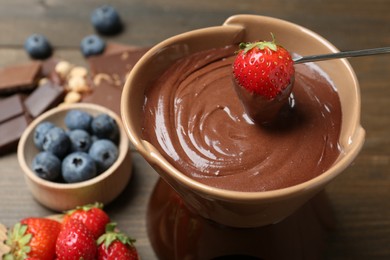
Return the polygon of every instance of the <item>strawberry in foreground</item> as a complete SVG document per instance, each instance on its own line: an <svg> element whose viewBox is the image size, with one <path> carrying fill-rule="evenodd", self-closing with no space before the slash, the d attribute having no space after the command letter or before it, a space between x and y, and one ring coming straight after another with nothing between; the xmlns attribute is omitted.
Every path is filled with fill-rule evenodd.
<svg viewBox="0 0 390 260"><path fill-rule="evenodd" d="M2 258L8 260L30 259L51 260L55 258L55 250L56 240L61 228L61 224L57 221L45 218L27 218L14 225L13 229L9 231L9 236L6 243L12 250Z"/></svg>
<svg viewBox="0 0 390 260"><path fill-rule="evenodd" d="M58 260L92 260L96 259L97 253L97 248L96 241L92 233L81 221L74 219L69 219L63 226L58 236L55 250Z"/></svg>
<svg viewBox="0 0 390 260"><path fill-rule="evenodd" d="M135 240L130 238L123 233L116 231L116 223L109 223L106 227L106 233L101 236L97 241L98 247L98 259L101 260L115 259L128 260L138 260L138 254L136 249L133 244Z"/></svg>
<svg viewBox="0 0 390 260"><path fill-rule="evenodd" d="M273 41L262 41L251 43L241 43L239 51L233 64L233 75L235 84L235 88L249 116L256 122L265 123L272 121L283 105L285 105L291 92L295 74L294 63L290 54L286 49L276 43L272 33Z"/></svg>
<svg viewBox="0 0 390 260"><path fill-rule="evenodd" d="M77 207L76 209L68 211L65 215L63 221L64 224L68 222L70 218L71 219L75 219L81 221L93 234L95 239L98 239L105 231L106 224L109 224L110 219L107 213L103 211L103 205L100 203L93 203L95 204L90 204L83 206Z"/></svg>

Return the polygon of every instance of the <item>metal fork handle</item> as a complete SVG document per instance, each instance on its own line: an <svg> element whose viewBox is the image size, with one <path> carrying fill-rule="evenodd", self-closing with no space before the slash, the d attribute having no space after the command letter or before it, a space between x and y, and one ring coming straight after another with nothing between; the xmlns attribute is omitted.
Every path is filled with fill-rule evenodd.
<svg viewBox="0 0 390 260"><path fill-rule="evenodd" d="M315 55L293 58L294 63L297 64L301 63L319 61L333 59L342 58L355 57L373 55L390 53L390 47L383 47L381 48L365 49L361 50L345 51L334 53Z"/></svg>

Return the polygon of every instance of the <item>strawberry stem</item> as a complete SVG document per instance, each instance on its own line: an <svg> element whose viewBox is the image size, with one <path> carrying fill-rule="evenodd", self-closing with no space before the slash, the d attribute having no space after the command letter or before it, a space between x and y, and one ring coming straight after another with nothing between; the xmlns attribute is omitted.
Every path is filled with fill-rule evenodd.
<svg viewBox="0 0 390 260"><path fill-rule="evenodd" d="M32 238L32 234L28 233L27 232L27 225L24 225L20 223L17 223L9 233L8 236L6 243L10 248L10 252L2 257L5 260L17 260L26 259L28 254L31 250L31 246L30 248L29 243L30 242Z"/></svg>
<svg viewBox="0 0 390 260"><path fill-rule="evenodd" d="M77 206L76 208L63 212L66 214L70 215L74 212L78 210L88 211L92 209L92 208L96 208L103 209L103 203L97 202L89 204L88 204L81 206Z"/></svg>
<svg viewBox="0 0 390 260"><path fill-rule="evenodd" d="M133 244L137 241L136 240L129 237L125 234L121 232L116 229L116 223L112 222L106 225L106 230L105 234L104 234L98 238L97 243L99 245L104 243L104 247L107 248L116 240L120 241L121 243L125 245L134 246Z"/></svg>
<svg viewBox="0 0 390 260"><path fill-rule="evenodd" d="M243 42L239 44L239 49L242 50L243 50L244 54L253 49L253 48L257 48L261 50L268 48L273 51L277 51L277 48L276 39L273 33L271 33L272 41L266 41L250 42L246 42L248 43Z"/></svg>

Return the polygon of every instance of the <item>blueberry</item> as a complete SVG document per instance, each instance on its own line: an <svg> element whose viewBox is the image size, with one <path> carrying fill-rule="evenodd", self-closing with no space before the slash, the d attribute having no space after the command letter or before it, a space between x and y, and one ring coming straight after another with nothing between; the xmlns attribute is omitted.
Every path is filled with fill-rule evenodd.
<svg viewBox="0 0 390 260"><path fill-rule="evenodd" d="M116 160L118 158L118 154L119 154L117 146L111 141L106 139L102 139L95 141L92 145L89 151L89 154L94 161L96 162L97 168L99 173L103 172L109 168Z"/></svg>
<svg viewBox="0 0 390 260"><path fill-rule="evenodd" d="M55 126L53 123L46 121L44 121L37 125L34 131L33 139L34 143L37 148L37 149L41 150L43 149L42 147L45 134L52 128Z"/></svg>
<svg viewBox="0 0 390 260"><path fill-rule="evenodd" d="M62 175L64 180L68 183L72 183L84 181L92 178L96 176L97 171L96 170L96 165L94 161L87 153L81 152L75 152L68 154L64 159L62 163Z"/></svg>
<svg viewBox="0 0 390 260"><path fill-rule="evenodd" d="M49 152L39 152L34 158L32 164L33 171L40 177L47 180L52 181L56 181L54 180L58 179L61 174L61 163L60 159L51 153Z"/></svg>
<svg viewBox="0 0 390 260"><path fill-rule="evenodd" d="M102 6L97 8L92 12L91 17L91 22L94 27L98 33L100 33L104 35L113 35L118 33L122 30L123 26L122 22L118 13L116 9L113 7L109 5L104 5Z"/></svg>
<svg viewBox="0 0 390 260"><path fill-rule="evenodd" d="M91 125L92 131L92 133L101 139L108 139L114 142L116 144L119 138L119 129L117 124L115 120L110 116L106 114L100 114L93 118Z"/></svg>
<svg viewBox="0 0 390 260"><path fill-rule="evenodd" d="M84 56L87 57L95 55L100 54L104 51L106 45L103 39L96 35L90 35L83 38L80 45L81 51Z"/></svg>
<svg viewBox="0 0 390 260"><path fill-rule="evenodd" d="M80 110L74 109L75 110L70 110L66 115L64 121L66 126L69 130L80 129L87 131L89 131L93 117L88 113Z"/></svg>
<svg viewBox="0 0 390 260"><path fill-rule="evenodd" d="M52 48L51 45L46 37L40 34L33 34L26 39L24 46L25 49L32 59L45 59L51 56L52 52Z"/></svg>
<svg viewBox="0 0 390 260"><path fill-rule="evenodd" d="M55 126L50 129L47 132L44 137L42 147L44 151L50 152L57 156L57 157L61 159L68 153L70 146L70 141L67 134L66 133L62 128Z"/></svg>
<svg viewBox="0 0 390 260"><path fill-rule="evenodd" d="M91 138L91 142L93 143L98 140L100 139L95 135L92 135Z"/></svg>
<svg viewBox="0 0 390 260"><path fill-rule="evenodd" d="M72 152L77 151L84 152L88 152L89 149L91 145L92 141L90 134L86 131L81 129L76 129L68 132L68 134L71 144L71 150Z"/></svg>

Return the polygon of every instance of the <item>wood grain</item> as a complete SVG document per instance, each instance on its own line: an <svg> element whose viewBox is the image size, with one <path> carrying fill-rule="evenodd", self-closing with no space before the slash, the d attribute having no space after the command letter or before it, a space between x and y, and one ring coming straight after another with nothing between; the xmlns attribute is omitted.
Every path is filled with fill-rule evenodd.
<svg viewBox="0 0 390 260"><path fill-rule="evenodd" d="M315 31L329 40L342 50L390 46L390 4L388 0L295 0L285 1L245 0L235 1L217 0L211 1L189 0L185 1L177 0L113 0L109 2L120 10L126 27L123 33L107 40L142 46L150 46L176 34L194 29L222 24L225 19L233 14L246 13L271 16L291 21ZM390 103L390 55L359 58L355 58L350 60L360 82L362 101L362 124L367 132L366 141L362 151L353 164L339 177L327 187L327 192L331 200L337 224L329 240L324 259L390 259L390 115L388 107ZM0 0L0 66L19 63L30 60L23 49L24 40L32 33L43 33L49 38L55 48L55 54L79 65L86 64L78 49L82 37L95 32L88 19L92 9L108 1L48 0ZM120 197L106 208L110 215L124 231L137 239L137 246L143 259L155 259L146 232L145 218L146 208L151 191L158 177L156 173L137 152L132 151L134 175L129 185ZM39 205L31 196L26 187L15 153L0 157L0 222L8 226L27 216L43 216L53 214L53 212Z"/></svg>

